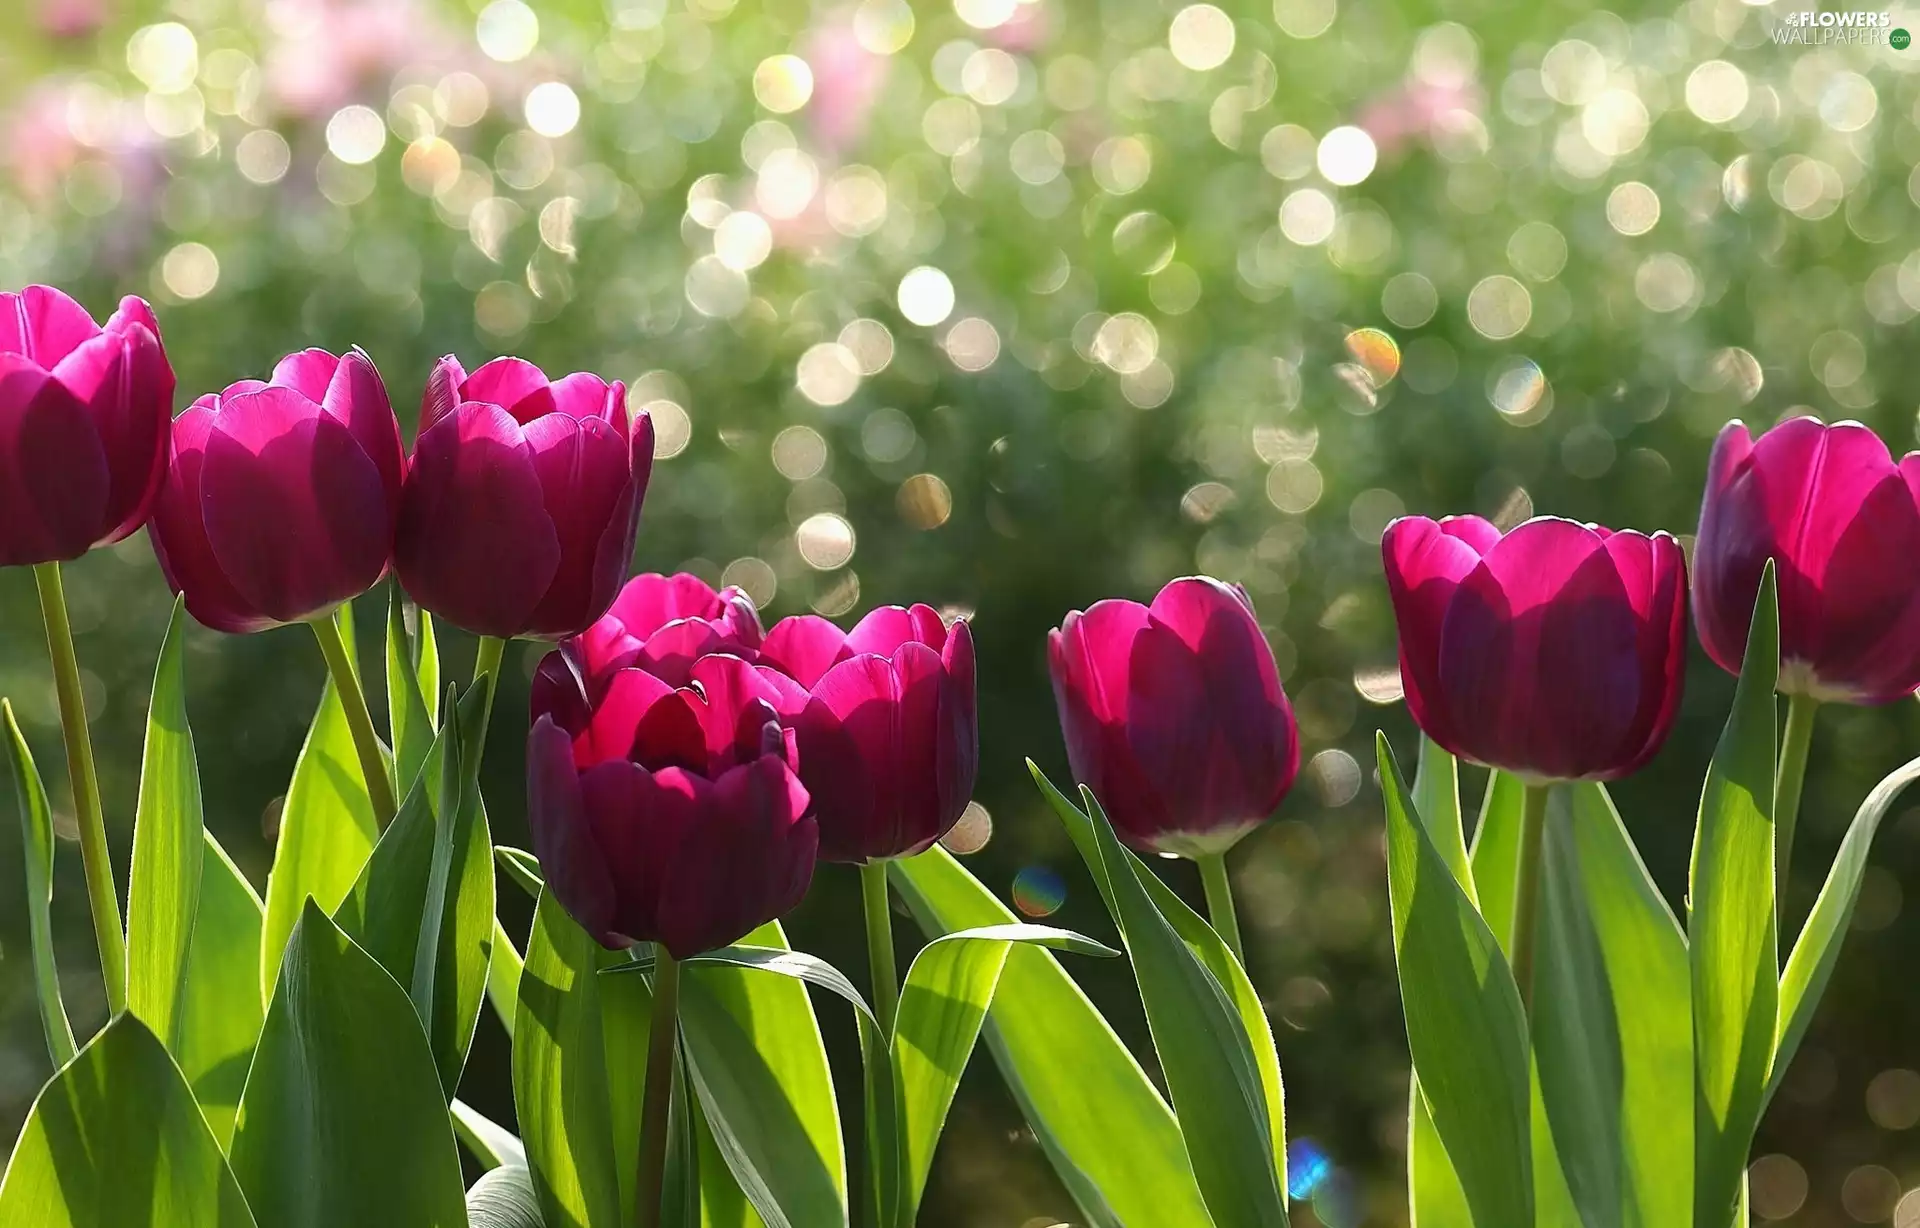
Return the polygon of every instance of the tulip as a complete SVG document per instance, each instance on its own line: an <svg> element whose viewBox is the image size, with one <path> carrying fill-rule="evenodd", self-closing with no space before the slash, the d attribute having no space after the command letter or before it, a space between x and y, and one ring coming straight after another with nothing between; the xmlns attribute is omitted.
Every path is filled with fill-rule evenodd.
<svg viewBox="0 0 1920 1228"><path fill-rule="evenodd" d="M202 397L172 424L172 472L154 508L152 538L162 571L195 618L215 630L243 633L324 617L380 580L389 563L400 497L403 460L398 430L383 383L366 353L356 349L341 357L314 348L283 359L268 382L246 380Z"/></svg>
<svg viewBox="0 0 1920 1228"><path fill-rule="evenodd" d="M122 540L145 522L166 471L168 426L175 383L151 308L141 299L127 296L103 328L74 300L52 287L33 285L18 293L0 293L0 567L75 560L94 546Z"/></svg>
<svg viewBox="0 0 1920 1228"><path fill-rule="evenodd" d="M957 619L950 630L932 607L876 608L849 633L816 616L789 617L775 626L762 646L759 661L805 688L805 700L787 713L798 740L801 775L813 799L820 826L820 855L823 860L861 863L916 855L946 834L971 800L978 759L973 641L966 621Z"/></svg>
<svg viewBox="0 0 1920 1228"><path fill-rule="evenodd" d="M798 904L810 882L820 834L797 770L798 755L792 731L782 728L776 709L779 697L762 671L733 656L714 655L693 663L688 686L676 688L639 669L621 669L581 721L579 705L536 711L528 752L529 820L534 846L555 897L583 928L609 949L637 941L657 941L677 960L730 944Z"/></svg>
<svg viewBox="0 0 1920 1228"><path fill-rule="evenodd" d="M468 376L451 355L438 363L427 384L419 433L406 474L394 563L402 583L419 605L481 636L558 639L580 633L609 611L628 567L653 456L654 432L645 412L629 423L624 386L580 372L551 383L538 367L517 358L496 358Z"/></svg>
<svg viewBox="0 0 1920 1228"><path fill-rule="evenodd" d="M1399 631L1401 676L1411 714L1427 736L1452 753L1538 781L1615 779L1642 766L1662 745L1679 706L1685 656L1685 564L1678 542L1666 533L1614 532L1551 517L1532 519L1505 535L1479 517L1395 520L1383 539L1383 557Z"/></svg>

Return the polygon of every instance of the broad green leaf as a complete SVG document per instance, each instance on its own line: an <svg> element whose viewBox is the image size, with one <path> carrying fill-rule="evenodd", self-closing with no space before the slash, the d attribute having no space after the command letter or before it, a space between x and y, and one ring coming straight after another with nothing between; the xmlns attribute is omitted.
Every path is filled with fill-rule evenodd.
<svg viewBox="0 0 1920 1228"><path fill-rule="evenodd" d="M201 883L204 827L198 769L186 711L182 640L186 616L182 599L177 598L159 657L152 690L136 814L128 898L128 1006L178 1055L187 969Z"/></svg>
<svg viewBox="0 0 1920 1228"><path fill-rule="evenodd" d="M491 1120L456 1097L449 1107L455 1135L471 1156L485 1169L513 1166L526 1167L527 1162L525 1149L519 1138L503 1126Z"/></svg>
<svg viewBox="0 0 1920 1228"><path fill-rule="evenodd" d="M518 990L512 1051L512 1069L516 1114L546 1228L624 1228L617 1164L632 1164L631 1158L613 1155L597 969L602 947L567 915L557 900L544 892L538 904Z"/></svg>
<svg viewBox="0 0 1920 1228"><path fill-rule="evenodd" d="M0 699L0 719L4 720L9 763L21 822L36 999L54 1068L64 1067L75 1055L75 1040L61 994L52 935L50 911L53 887L54 831L45 787L8 700Z"/></svg>
<svg viewBox="0 0 1920 1228"><path fill-rule="evenodd" d="M934 938L917 954L904 981L891 1049L900 1093L903 1177L900 1223L913 1224L952 1100L992 1001L1009 948L1018 943L1101 956L1117 956L1119 952L1069 931L1035 925L1013 924L962 931Z"/></svg>
<svg viewBox="0 0 1920 1228"><path fill-rule="evenodd" d="M1557 786L1552 790L1543 841L1536 988L1531 1025L1542 1098L1562 1168L1587 1228L1657 1228L1685 1223L1692 1210L1692 1043L1689 971L1685 940L1601 784L1587 782Z"/></svg>
<svg viewBox="0 0 1920 1228"><path fill-rule="evenodd" d="M1527 1028L1516 986L1496 940L1420 822L1384 735L1377 735L1377 754L1386 815L1390 894L1397 962L1410 1049L1431 1116L1478 1224L1529 1225L1535 1222Z"/></svg>
<svg viewBox="0 0 1920 1228"><path fill-rule="evenodd" d="M1412 798L1416 812L1430 838L1470 900L1478 900L1464 835L1458 778L1458 766L1455 757L1423 734L1421 738Z"/></svg>
<svg viewBox="0 0 1920 1228"><path fill-rule="evenodd" d="M466 1193L468 1221L472 1228L544 1228L530 1173L524 1166L505 1165L496 1167L484 1174Z"/></svg>
<svg viewBox="0 0 1920 1228"><path fill-rule="evenodd" d="M1211 1223L1186 1157L1185 1145L1169 1107L1111 1027L1048 951L1017 945L1008 952L984 1034L1008 1086L1057 1173L1093 1228L1153 1225L1157 1228L1210 1228ZM890 863L890 878L929 937L953 931L1017 922L1018 918L949 853L937 845L922 854Z"/></svg>
<svg viewBox="0 0 1920 1228"><path fill-rule="evenodd" d="M531 853L511 846L496 845L493 851L495 859L508 876L532 898L537 899L544 885L542 874L537 860Z"/></svg>
<svg viewBox="0 0 1920 1228"><path fill-rule="evenodd" d="M176 1064L146 1024L130 1013L118 1016L40 1091L0 1182L0 1224L35 1228L255 1228L255 1218Z"/></svg>
<svg viewBox="0 0 1920 1228"><path fill-rule="evenodd" d="M1689 927L1695 1061L1695 1221L1699 1228L1719 1228L1731 1218L1769 1081L1778 1016L1779 974L1775 909L1773 798L1776 734L1776 682L1779 642L1773 571L1770 563L1761 583L1732 710L1709 768L1701 799L1691 866Z"/></svg>
<svg viewBox="0 0 1920 1228"><path fill-rule="evenodd" d="M1410 1072L1408 1141L1407 1152L1410 1214L1414 1228L1472 1228L1472 1219L1463 1189L1441 1142L1415 1072ZM1470 900L1476 897L1473 869L1467 857L1461 813L1457 762L1453 756L1422 734L1413 797L1417 815ZM1483 819L1479 832L1487 829Z"/></svg>
<svg viewBox="0 0 1920 1228"><path fill-rule="evenodd" d="M437 735L413 787L336 914L336 922L408 989L427 1027L444 1089L449 1100L457 1087L486 990L494 920L494 879L485 811L477 802L477 748L467 745L460 731L475 729L484 691L473 687Z"/></svg>
<svg viewBox="0 0 1920 1228"><path fill-rule="evenodd" d="M726 1164L700 1106L698 1096L688 1096L699 1186L700 1228L764 1228L764 1222L755 1211Z"/></svg>
<svg viewBox="0 0 1920 1228"><path fill-rule="evenodd" d="M1277 1167L1269 1101L1248 1031L1226 989L1157 907L1143 880L1152 874L1121 846L1096 798L1082 788L1083 813L1055 790L1042 788L1071 835L1097 881L1104 879L1114 918L1125 942L1162 1070L1168 1084L1195 1177L1215 1224L1222 1228L1287 1224L1284 1158ZM1037 781L1044 775L1030 763Z"/></svg>
<svg viewBox="0 0 1920 1228"><path fill-rule="evenodd" d="M223 1151L231 1142L235 1118L265 1014L258 973L263 907L257 894L215 839L207 831L198 904L182 1004L182 1025L176 1050L180 1064Z"/></svg>
<svg viewBox="0 0 1920 1228"><path fill-rule="evenodd" d="M278 843L268 883L259 972L264 993L269 995L279 972L282 952L309 895L328 914L336 910L355 884L380 834L340 699L329 678L296 765L283 807Z"/></svg>
<svg viewBox="0 0 1920 1228"><path fill-rule="evenodd" d="M378 963L333 924L316 904L308 904L294 930L243 1095L231 1153L234 1171L258 1219L277 1228L332 1228L352 1224L392 1224L420 1228L465 1228L465 1205L457 1149L427 1041L404 990Z"/></svg>
<svg viewBox="0 0 1920 1228"><path fill-rule="evenodd" d="M389 723L392 741L398 791L403 797L411 791L434 741L435 728L422 687L420 645L408 632L403 593L397 581L392 584L389 598L385 657ZM413 615L430 633L431 615L415 607Z"/></svg>
<svg viewBox="0 0 1920 1228"><path fill-rule="evenodd" d="M510 1038L513 1033L516 1004L524 959L496 917L493 923L493 930L489 952L486 987L487 997Z"/></svg>
<svg viewBox="0 0 1920 1228"><path fill-rule="evenodd" d="M1920 776L1920 758L1906 763L1882 780L1862 803L1848 829L1819 896L1790 954L1780 985L1778 1036L1765 1098L1770 1101L1790 1063L1820 1001L1847 932L1875 833L1894 800Z"/></svg>
<svg viewBox="0 0 1920 1228"><path fill-rule="evenodd" d="M1273 1149L1273 1164L1284 1189L1287 1161L1283 1082L1266 1009L1244 968L1209 922L1192 909L1174 891L1129 854L1137 875L1156 907L1222 988L1246 1031L1260 1077ZM1087 860L1110 915L1119 915L1089 819L1029 761L1029 768L1046 799L1062 819L1083 858Z"/></svg>

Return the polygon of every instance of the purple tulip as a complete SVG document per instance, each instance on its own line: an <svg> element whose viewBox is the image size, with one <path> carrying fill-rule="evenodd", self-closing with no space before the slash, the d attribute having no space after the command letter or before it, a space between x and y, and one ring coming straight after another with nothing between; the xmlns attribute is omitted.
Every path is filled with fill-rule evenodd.
<svg viewBox="0 0 1920 1228"><path fill-rule="evenodd" d="M777 672L797 685L778 704L797 734L801 776L813 798L819 825L822 860L858 863L919 854L948 832L971 800L978 762L974 653L970 630L963 619L947 627L932 607L882 607L870 612L849 634L818 616L791 617L775 625L760 649L763 674Z"/></svg>
<svg viewBox="0 0 1920 1228"><path fill-rule="evenodd" d="M1538 781L1615 779L1641 767L1663 744L1679 707L1685 659L1685 561L1679 544L1671 535L1613 531L1557 518L1531 519L1505 535L1479 517L1407 517L1390 524L1381 549L1399 632L1400 669L1407 702L1417 725L1437 743L1457 755Z"/></svg>
<svg viewBox="0 0 1920 1228"><path fill-rule="evenodd" d="M1049 638L1049 667L1073 776L1093 790L1122 838L1135 848L1201 859L1221 854L1271 815L1291 788L1299 766L1298 731L1270 648L1244 590L1207 577L1188 577L1165 585L1150 606L1113 598L1069 614Z"/></svg>
<svg viewBox="0 0 1920 1228"><path fill-rule="evenodd" d="M1920 687L1920 456L1917 452L1896 463L1883 440L1859 423L1825 424L1802 416L1753 438L1743 422L1729 422L1714 444L1694 555L1695 626L1708 653L1724 670L1739 672L1763 567L1770 558L1777 568L1781 647L1779 691L1830 701L1875 705L1902 698Z"/></svg>
<svg viewBox="0 0 1920 1228"><path fill-rule="evenodd" d="M95 545L122 540L146 521L164 477L175 381L150 307L141 299L127 296L103 328L79 304L55 288L35 284L18 293L0 293L0 567L77 559Z"/></svg>
<svg viewBox="0 0 1920 1228"><path fill-rule="evenodd" d="M599 701L536 712L528 750L529 825L548 886L573 918L611 949L635 941L660 941L677 960L730 944L798 905L811 880L819 837L806 790L795 771L794 735L780 725L768 676L739 658L715 654L693 663L689 687L674 688L640 669L620 669Z"/></svg>
<svg viewBox="0 0 1920 1228"><path fill-rule="evenodd" d="M470 631L489 636L556 639L578 634L607 612L626 576L653 456L654 431L645 412L629 423L624 385L581 372L550 382L538 367L518 358L496 358L468 376L451 355L438 362L427 384L418 437L407 470L394 564L402 583L419 605Z"/></svg>
<svg viewBox="0 0 1920 1228"><path fill-rule="evenodd" d="M403 458L398 429L383 383L370 359L358 349L340 357L311 348L281 360L268 383L249 379L202 397L172 424L172 468L153 512L151 537L162 571L195 618L213 629L241 634L322 616L376 584L389 564L399 504Z"/></svg>

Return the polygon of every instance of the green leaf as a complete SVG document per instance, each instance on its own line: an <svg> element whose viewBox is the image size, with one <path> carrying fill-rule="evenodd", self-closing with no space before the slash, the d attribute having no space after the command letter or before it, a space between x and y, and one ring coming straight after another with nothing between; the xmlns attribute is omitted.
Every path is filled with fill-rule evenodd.
<svg viewBox="0 0 1920 1228"><path fill-rule="evenodd" d="M952 1100L990 1007L1010 945L1017 943L1110 957L1120 953L1070 931L1035 925L1011 924L961 931L936 937L917 954L905 978L891 1048L900 1094L903 1161L901 1223L913 1224Z"/></svg>
<svg viewBox="0 0 1920 1228"><path fill-rule="evenodd" d="M148 1027L130 1012L117 1017L40 1091L0 1182L0 1223L39 1228L254 1228L255 1218L176 1064Z"/></svg>
<svg viewBox="0 0 1920 1228"><path fill-rule="evenodd" d="M524 1166L507 1165L494 1168L483 1175L465 1194L470 1228L544 1228L530 1173Z"/></svg>
<svg viewBox="0 0 1920 1228"><path fill-rule="evenodd" d="M204 836L203 870L183 998L178 1060L223 1151L231 1143L236 1114L266 1013L257 973L262 926L262 904L253 889L209 831Z"/></svg>
<svg viewBox="0 0 1920 1228"><path fill-rule="evenodd" d="M512 1050L512 1071L517 1118L544 1221L549 1228L625 1228L617 1164L633 1161L613 1155L597 967L602 948L567 915L556 899L544 892L539 902L519 984Z"/></svg>
<svg viewBox="0 0 1920 1228"><path fill-rule="evenodd" d="M1384 735L1377 735L1377 753L1386 813L1390 895L1397 962L1410 1049L1433 1120L1478 1224L1525 1225L1534 1223L1534 1202L1527 1028L1516 986L1496 940L1420 822Z"/></svg>
<svg viewBox="0 0 1920 1228"><path fill-rule="evenodd" d="M423 1228L464 1228L465 1206L457 1150L430 1050L405 992L374 959L338 929L316 904L308 904L294 930L243 1095L231 1153L234 1171L259 1219L278 1228L334 1228L349 1224L401 1224Z"/></svg>
<svg viewBox="0 0 1920 1228"><path fill-rule="evenodd" d="M1490 772L1470 855L1471 870L1480 912L1501 945L1503 956L1510 956L1522 826L1524 819L1525 787L1521 780L1507 772Z"/></svg>
<svg viewBox="0 0 1920 1228"><path fill-rule="evenodd" d="M186 615L183 600L177 598L158 661L152 690L136 815L128 899L128 1005L174 1053L178 1054L187 968L201 881L204 826L198 769L186 711L182 640Z"/></svg>
<svg viewBox="0 0 1920 1228"><path fill-rule="evenodd" d="M748 969L695 962L682 968L679 1010L690 1085L704 1071L714 1097L728 1113L748 1112L747 1122L722 1124L738 1152L752 1150L760 1156L754 1167L770 1174L771 1196L795 1210L796 1223L842 1223L847 1217L847 1175L841 1124L825 1047L805 984L788 978L757 975ZM691 1106L705 1213L711 1224L756 1225L763 1223L722 1154L706 1109L697 1093ZM743 944L765 948L788 949L780 924L771 921L743 938Z"/></svg>
<svg viewBox="0 0 1920 1228"><path fill-rule="evenodd" d="M496 917L493 923L493 931L489 951L486 986L487 996L509 1037L513 1035L515 1013L520 979L522 975L524 959Z"/></svg>
<svg viewBox="0 0 1920 1228"><path fill-rule="evenodd" d="M1271 1115L1274 1111L1248 1031L1227 989L1158 908L1144 881L1153 875L1121 846L1095 796L1083 788L1084 814L1055 790L1042 786L1097 880L1106 882L1105 895L1129 953L1151 1033L1200 1190L1218 1228L1287 1223L1283 1152L1276 1152ZM1037 783L1044 776L1030 761Z"/></svg>
<svg viewBox="0 0 1920 1228"><path fill-rule="evenodd" d="M537 899L544 886L544 881L538 861L531 853L511 846L496 845L493 851L495 860L508 876L532 898Z"/></svg>
<svg viewBox="0 0 1920 1228"><path fill-rule="evenodd" d="M1701 800L1691 866L1689 928L1695 1052L1695 1223L1702 1228L1718 1228L1731 1219L1769 1080L1778 1015L1779 975L1775 910L1773 798L1776 734L1775 690L1780 639L1772 564L1762 578L1732 711L1709 769Z"/></svg>
<svg viewBox="0 0 1920 1228"><path fill-rule="evenodd" d="M525 1149L519 1138L503 1126L491 1120L456 1097L448 1106L455 1134L471 1156L485 1169L513 1166L526 1167L527 1162Z"/></svg>
<svg viewBox="0 0 1920 1228"><path fill-rule="evenodd" d="M35 991L49 1052L55 1069L65 1066L75 1056L75 1040L62 998L53 943L50 912L53 888L54 831L45 787L8 700L0 699L0 719L4 720L9 761L21 822Z"/></svg>
<svg viewBox="0 0 1920 1228"><path fill-rule="evenodd" d="M1451 754L1423 734L1421 738L1412 798L1417 814L1430 838L1469 899L1476 900L1477 895L1464 836L1456 760Z"/></svg>
<svg viewBox="0 0 1920 1228"><path fill-rule="evenodd" d="M386 646L386 677L389 719L398 788L403 796L412 789L435 738L435 728L422 687L420 646L407 632L403 593L397 581L393 582L389 595ZM431 641L431 615L416 607L413 613ZM433 669L437 677L437 660Z"/></svg>
<svg viewBox="0 0 1920 1228"><path fill-rule="evenodd" d="M335 916L337 923L408 989L427 1028L447 1099L456 1091L486 990L494 925L494 880L486 815L477 798L477 747L468 745L462 731L477 729L484 687L472 687L436 737L412 789Z"/></svg>
<svg viewBox="0 0 1920 1228"><path fill-rule="evenodd" d="M1059 1176L1093 1228L1152 1225L1156 1228L1210 1228L1211 1223L1186 1157L1185 1145L1169 1108L1125 1045L1052 955L1039 948L1016 946L1009 950L983 1035L1008 1086ZM890 862L890 878L928 935L1016 922L1017 918L946 850L937 845L919 856Z"/></svg>
<svg viewBox="0 0 1920 1228"><path fill-rule="evenodd" d="M1531 1024L1543 1102L1570 1190L1588 1228L1658 1228L1685 1223L1692 1210L1692 1044L1689 965L1684 938L1601 784L1587 782L1555 786L1551 794L1543 842L1536 990Z"/></svg>
<svg viewBox="0 0 1920 1228"><path fill-rule="evenodd" d="M1778 1034L1765 1100L1770 1101L1794 1056L1822 996L1847 931L1866 867L1871 845L1880 824L1895 799L1920 776L1919 757L1901 766L1876 785L1857 811L1842 842L1820 894L1794 946L1781 979Z"/></svg>
<svg viewBox="0 0 1920 1228"><path fill-rule="evenodd" d="M276 852L268 882L260 974L263 992L269 994L278 975L284 947L309 895L328 914L336 910L355 884L380 834L341 701L329 678L296 765L284 803Z"/></svg>
<svg viewBox="0 0 1920 1228"><path fill-rule="evenodd" d="M1408 1155L1409 1200L1413 1223L1420 1228L1472 1228L1472 1218L1460 1180L1445 1152L1415 1072L1410 1072ZM1466 852L1461 812L1457 763L1453 756L1422 734L1413 797L1417 815L1470 900L1476 897L1473 868ZM1475 836L1487 831L1484 818Z"/></svg>

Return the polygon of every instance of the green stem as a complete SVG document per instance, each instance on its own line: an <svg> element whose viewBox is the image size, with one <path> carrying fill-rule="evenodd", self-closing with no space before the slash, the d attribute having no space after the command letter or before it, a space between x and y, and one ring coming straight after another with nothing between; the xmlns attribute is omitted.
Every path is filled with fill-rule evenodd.
<svg viewBox="0 0 1920 1228"><path fill-rule="evenodd" d="M891 1037L897 1012L899 989L891 927L886 861L874 860L862 865L860 870L874 1010L884 1035Z"/></svg>
<svg viewBox="0 0 1920 1228"><path fill-rule="evenodd" d="M116 1016L127 1008L127 978L125 936L111 861L80 676L58 561L33 566L54 672L67 761L78 826L87 891L110 1012Z"/></svg>
<svg viewBox="0 0 1920 1228"><path fill-rule="evenodd" d="M1776 911L1783 924L1792 846L1804 782L1806 765L1819 701L1811 696L1795 694L1790 696L1777 773L1774 796L1775 846L1776 877L1775 882Z"/></svg>
<svg viewBox="0 0 1920 1228"><path fill-rule="evenodd" d="M644 1089L636 1186L635 1221L639 1228L658 1228L662 1219L662 1202L677 1036L679 966L662 944L656 944L652 1013Z"/></svg>
<svg viewBox="0 0 1920 1228"><path fill-rule="evenodd" d="M1519 849L1511 947L1513 971L1523 1005L1530 1017L1534 993L1534 971L1541 854L1546 813L1551 786L1528 784L1524 790L1523 824Z"/></svg>
<svg viewBox="0 0 1920 1228"><path fill-rule="evenodd" d="M379 737L375 730L348 650L334 617L330 614L309 621L328 666L351 733L378 826L383 830L391 823L396 811L396 804Z"/></svg>
<svg viewBox="0 0 1920 1228"><path fill-rule="evenodd" d="M1200 857L1197 861L1201 875L1210 918L1214 929L1244 968L1245 962L1244 949L1233 901L1230 881L1225 864L1225 853L1216 853Z"/></svg>
<svg viewBox="0 0 1920 1228"><path fill-rule="evenodd" d="M487 684L486 699L483 705L477 744L483 748L487 732L494 700L497 693L499 669L507 641L499 637L482 636L479 640L474 669L474 682L485 679Z"/></svg>

